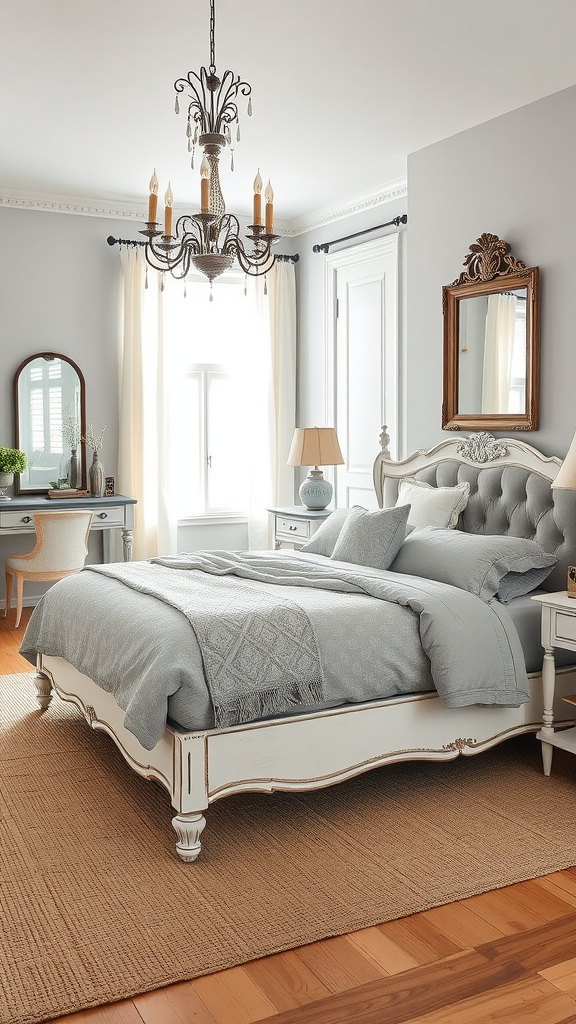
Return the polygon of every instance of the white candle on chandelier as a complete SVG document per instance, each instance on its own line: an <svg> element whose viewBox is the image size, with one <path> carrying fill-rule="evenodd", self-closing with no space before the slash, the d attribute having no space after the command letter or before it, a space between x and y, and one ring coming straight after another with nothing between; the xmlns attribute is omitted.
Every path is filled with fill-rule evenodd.
<svg viewBox="0 0 576 1024"><path fill-rule="evenodd" d="M274 193L269 180L265 192L265 198L266 202L265 209L265 234L273 234L273 205Z"/></svg>
<svg viewBox="0 0 576 1024"><path fill-rule="evenodd" d="M149 193L148 220L149 223L155 223L157 212L157 201L159 185L155 170L154 171L149 183Z"/></svg>
<svg viewBox="0 0 576 1024"><path fill-rule="evenodd" d="M173 195L170 183L169 184L165 194L165 206L164 229L164 235L170 238L172 230L172 213Z"/></svg>
<svg viewBox="0 0 576 1024"><path fill-rule="evenodd" d="M200 170L201 184L201 213L209 213L209 197L210 175L210 166L207 160L206 156L204 156L202 161Z"/></svg>
<svg viewBox="0 0 576 1024"><path fill-rule="evenodd" d="M253 204L253 225L262 225L261 210L261 194L263 186L262 179L258 168L258 173L254 180L253 187L254 191Z"/></svg>

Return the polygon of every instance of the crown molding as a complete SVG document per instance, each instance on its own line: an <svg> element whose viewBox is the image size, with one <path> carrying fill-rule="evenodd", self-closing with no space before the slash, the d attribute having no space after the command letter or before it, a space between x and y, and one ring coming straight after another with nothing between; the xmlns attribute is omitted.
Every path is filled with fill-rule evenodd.
<svg viewBox="0 0 576 1024"><path fill-rule="evenodd" d="M0 188L0 207L22 209L114 219L145 221L146 212L145 206L139 202L123 199L118 201L98 199L91 197L84 197L64 196L31 192L25 193L15 189Z"/></svg>
<svg viewBox="0 0 576 1024"><path fill-rule="evenodd" d="M91 197L78 197L30 192L26 193L14 189L0 188L0 207L97 217L106 219L133 220L143 223L146 218L146 208L140 201L123 199L117 201ZM377 188L288 221L278 220L275 225L283 237L294 237L330 223L407 196L407 179L400 179ZM176 216L188 211L175 209Z"/></svg>
<svg viewBox="0 0 576 1024"><path fill-rule="evenodd" d="M294 219L287 224L286 235L293 236L305 233L333 222L393 201L407 197L407 182L405 177L366 192Z"/></svg>

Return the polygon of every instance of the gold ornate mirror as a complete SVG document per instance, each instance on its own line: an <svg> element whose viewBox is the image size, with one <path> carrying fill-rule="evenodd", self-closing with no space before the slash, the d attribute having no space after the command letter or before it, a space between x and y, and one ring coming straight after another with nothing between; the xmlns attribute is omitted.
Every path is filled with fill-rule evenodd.
<svg viewBox="0 0 576 1024"><path fill-rule="evenodd" d="M444 345L442 426L447 430L471 429L478 430L536 430L538 423L539 358L539 271L537 267L529 268L510 254L510 246L495 235L484 232L471 247L464 261L465 269L453 283L443 287Z"/></svg>

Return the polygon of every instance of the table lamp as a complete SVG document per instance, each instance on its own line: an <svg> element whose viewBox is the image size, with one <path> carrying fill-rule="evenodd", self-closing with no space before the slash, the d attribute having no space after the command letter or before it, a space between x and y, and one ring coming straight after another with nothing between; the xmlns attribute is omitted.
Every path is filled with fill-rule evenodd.
<svg viewBox="0 0 576 1024"><path fill-rule="evenodd" d="M551 486L553 489L566 490L576 490L576 434L572 441L569 449L556 477L552 482ZM576 598L576 566L568 566L567 581L567 597Z"/></svg>
<svg viewBox="0 0 576 1024"><path fill-rule="evenodd" d="M576 435L575 435L565 458L562 463L556 478L552 482L551 487L561 489L576 490Z"/></svg>
<svg viewBox="0 0 576 1024"><path fill-rule="evenodd" d="M313 467L299 489L300 501L309 509L318 510L326 508L332 498L333 490L332 484L323 478L323 473L319 466L336 465L344 464L335 429L313 427L311 428L296 428L293 438L287 464L291 466L302 466Z"/></svg>

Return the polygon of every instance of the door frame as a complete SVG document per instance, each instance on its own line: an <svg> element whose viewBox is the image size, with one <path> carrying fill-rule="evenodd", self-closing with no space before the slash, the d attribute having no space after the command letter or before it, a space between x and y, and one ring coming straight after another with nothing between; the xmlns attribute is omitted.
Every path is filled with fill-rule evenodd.
<svg viewBox="0 0 576 1024"><path fill-rule="evenodd" d="M387 413L387 425L393 457L399 459L405 455L406 434L405 361L403 327L404 300L402 296L403 264L405 258L404 243L401 239L407 232L402 231L387 234L373 240L340 250L325 257L325 395L326 423L337 423L336 358L337 334L337 274L340 269L359 264L378 257L391 257L395 260L391 271L394 275L393 292L395 298L394 309L384 311L387 317L386 348L384 355L384 363L391 377L396 379L395 392L390 403L391 415ZM374 438L375 454L377 450L378 439Z"/></svg>

